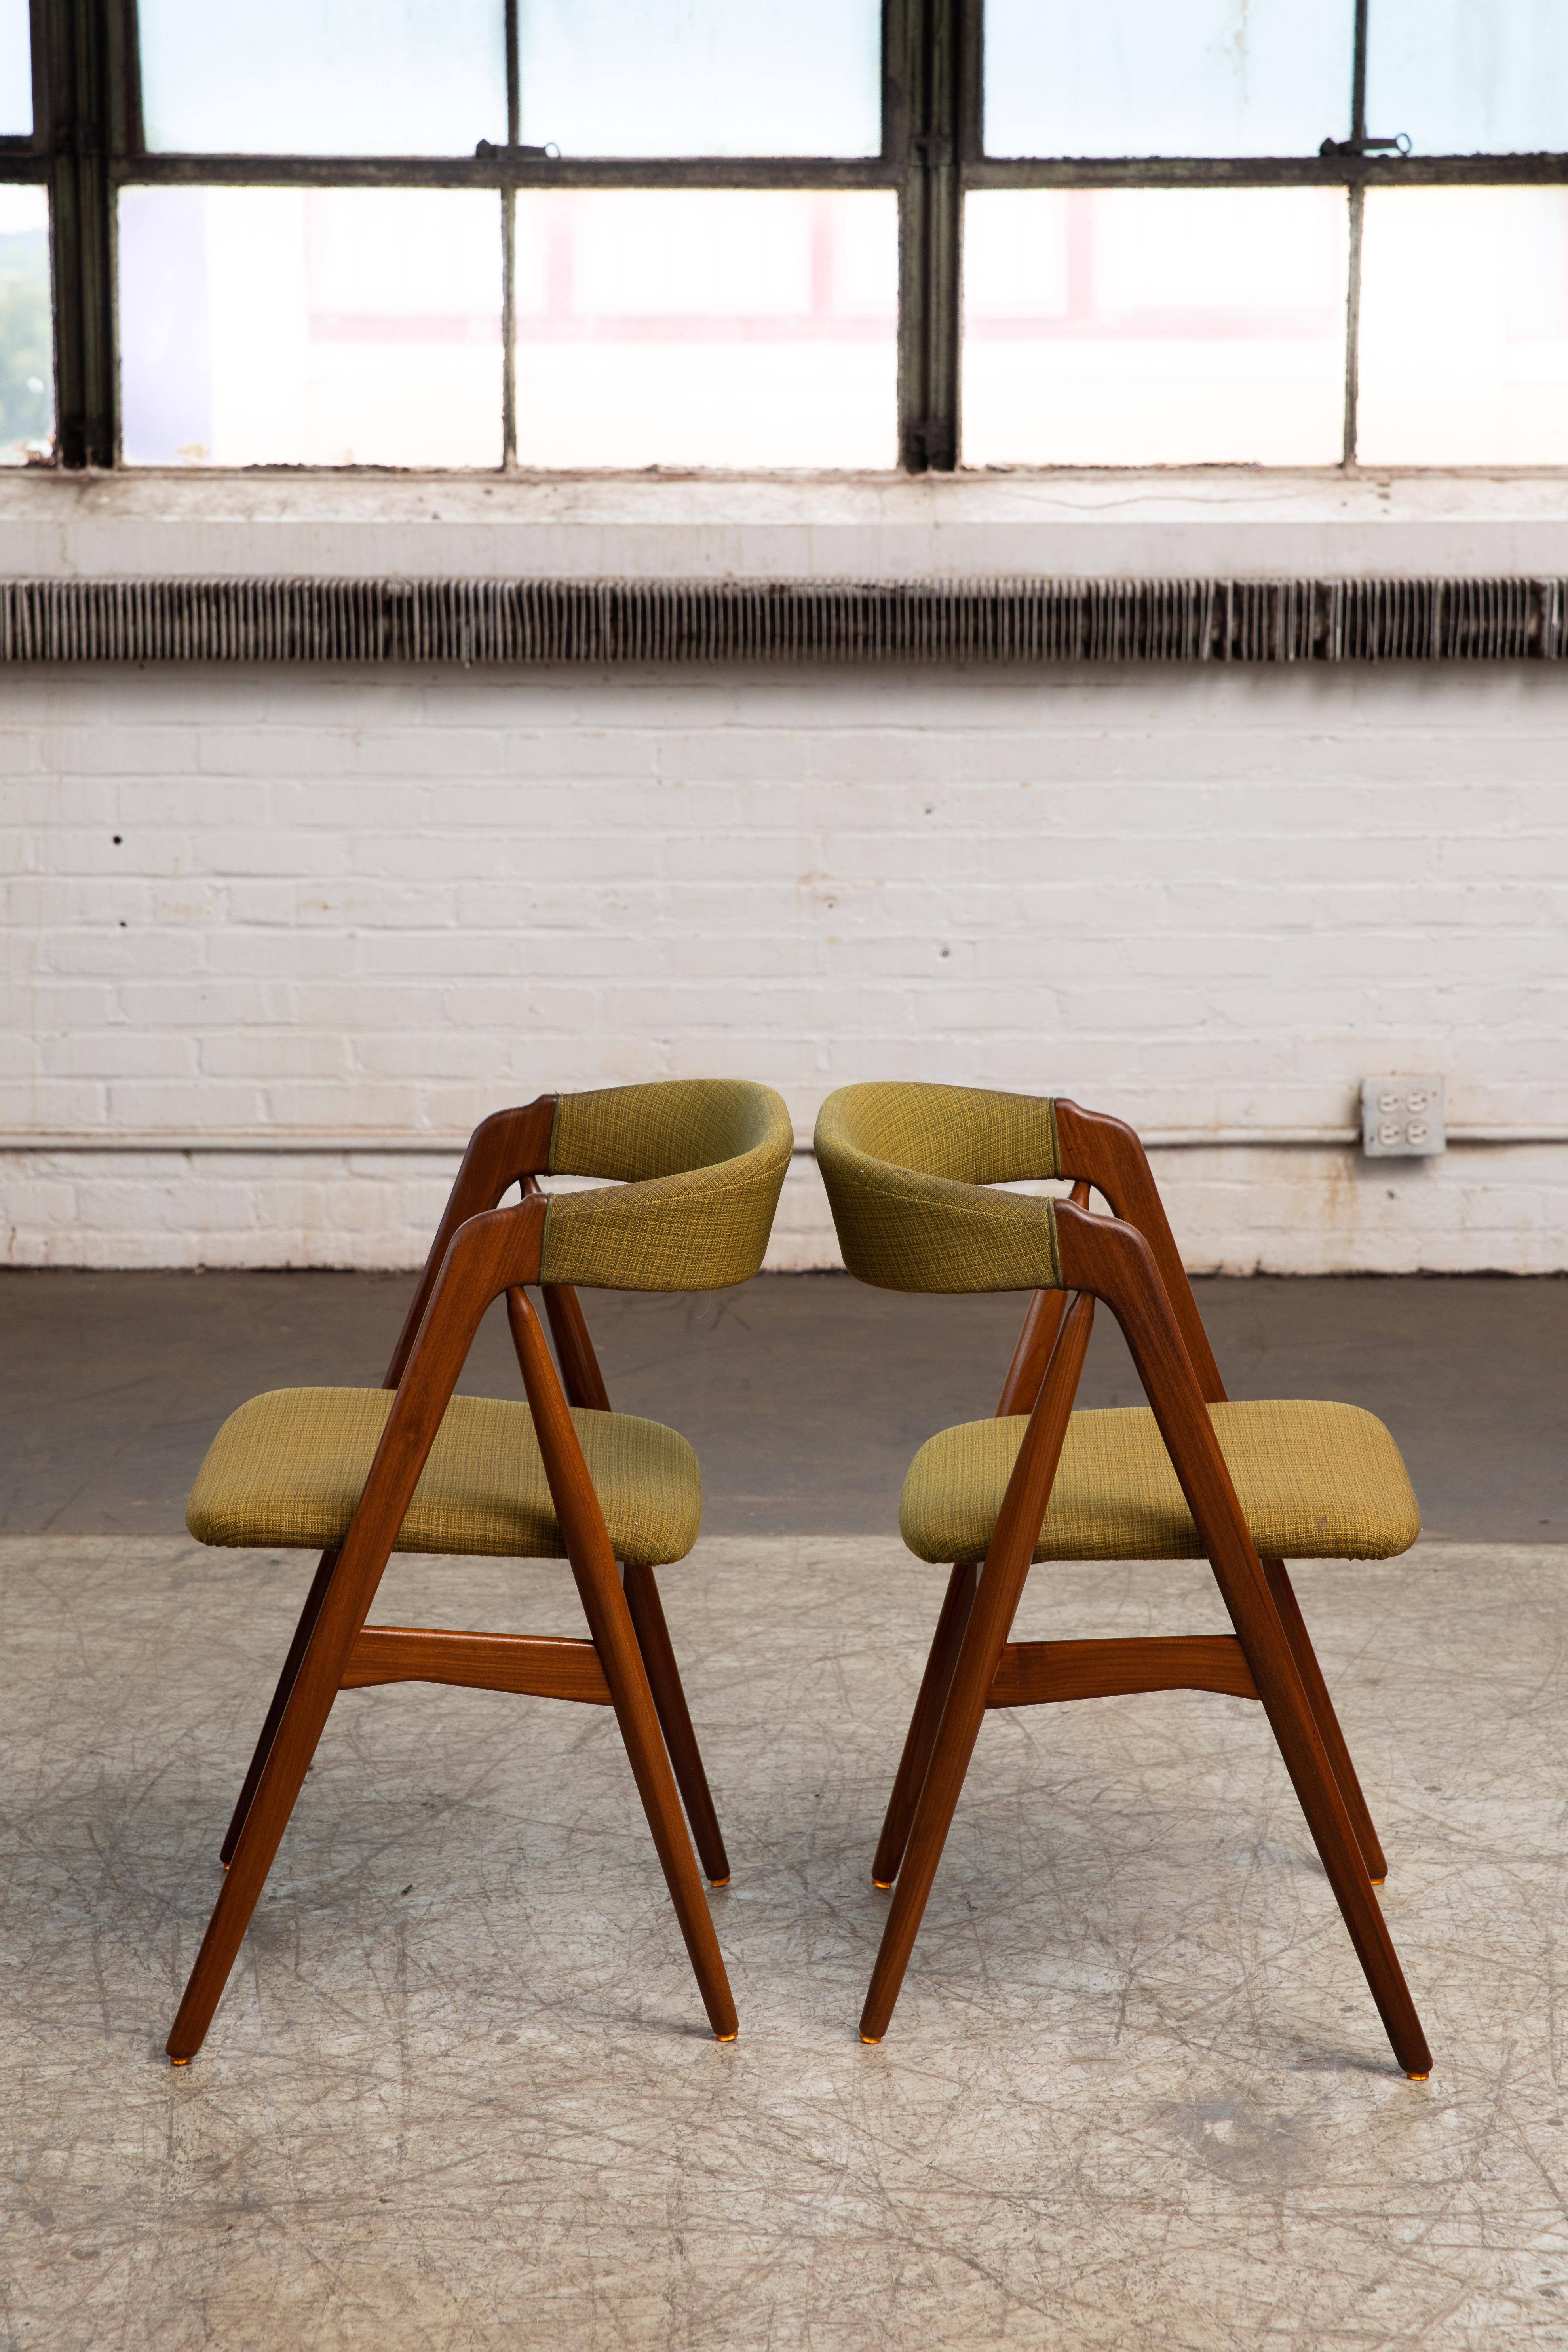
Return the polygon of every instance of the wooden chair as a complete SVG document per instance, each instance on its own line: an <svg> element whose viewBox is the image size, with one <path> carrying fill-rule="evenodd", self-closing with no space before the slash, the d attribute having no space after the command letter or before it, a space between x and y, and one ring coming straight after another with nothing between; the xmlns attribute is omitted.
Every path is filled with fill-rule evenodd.
<svg viewBox="0 0 1568 2352"><path fill-rule="evenodd" d="M954 1562L872 1868L876 1884L896 1888L861 2021L862 2038L878 2042L889 2025L983 1717L987 1708L1173 1688L1207 1689L1261 1700L1400 2065L1416 2081L1430 2073L1430 2054L1374 1891L1387 1864L1284 1566L1284 1557L1391 1558L1419 1534L1419 1512L1394 1442L1373 1415L1331 1402L1229 1403L1141 1143L1129 1127L1060 1101L930 1085L851 1086L828 1097L816 1126L816 1150L847 1268L862 1280L889 1288L931 1292L1034 1291L995 1419L942 1432L920 1450L904 1484L900 1525L918 1557ZM1208 1557L1236 1632L1220 1637L1011 1643L1011 1625L1032 1561ZM1104 1299L1123 1330L1152 1409L1072 1412L1096 1298ZM1053 1176L1079 1180L1067 1202L985 1188ZM1090 1185L1110 1204L1110 1218L1088 1213Z"/></svg>
<svg viewBox="0 0 1568 2352"><path fill-rule="evenodd" d="M257 1397L227 1419L201 1465L186 1510L190 1532L206 1543L319 1548L321 1559L221 1852L226 1876L166 2045L174 2063L186 2063L201 2045L339 1690L416 1679L614 1706L708 2015L720 2040L735 2036L736 2013L681 1813L678 1785L710 1881L721 1885L730 1871L653 1573L689 1551L701 1521L700 1472L686 1441L655 1423L612 1413L574 1286L653 1291L710 1290L747 1280L760 1265L792 1147L791 1118L772 1089L741 1081L690 1081L552 1097L488 1118L473 1134L382 1388L288 1390ZM589 1627L589 1639L524 1638L369 1625L366 1617L393 1549L569 1559ZM453 1392L482 1314L503 1291L528 1403L457 1397ZM612 1178L610 1188L543 1195L540 1172ZM560 1360L560 1377L524 1286L540 1285ZM521 1180L520 1204L496 1204Z"/></svg>

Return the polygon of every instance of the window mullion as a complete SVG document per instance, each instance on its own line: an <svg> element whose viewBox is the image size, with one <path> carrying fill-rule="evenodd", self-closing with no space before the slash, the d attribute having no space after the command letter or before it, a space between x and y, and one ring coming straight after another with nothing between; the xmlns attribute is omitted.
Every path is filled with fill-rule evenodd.
<svg viewBox="0 0 1568 2352"><path fill-rule="evenodd" d="M1342 463L1348 467L1355 464L1358 435L1359 353L1362 247L1364 214L1364 182L1358 175L1348 187L1348 254ZM1359 153L1366 136L1365 89L1369 0L1356 0L1353 42L1351 145Z"/></svg>
<svg viewBox="0 0 1568 2352"><path fill-rule="evenodd" d="M509 186L500 191L502 246L501 335L502 339L502 467L509 471L518 465L515 286L516 190Z"/></svg>
<svg viewBox="0 0 1568 2352"><path fill-rule="evenodd" d="M960 0L906 0L905 8L889 10L890 23L901 18L903 164L900 205L900 462L909 471L952 470L957 459L960 233Z"/></svg>
<svg viewBox="0 0 1568 2352"><path fill-rule="evenodd" d="M517 464L515 269L516 189L509 184L500 189L501 217L502 469L513 469ZM520 141L521 104L519 0L505 0L507 139L509 148L515 150Z"/></svg>
<svg viewBox="0 0 1568 2352"><path fill-rule="evenodd" d="M45 0L41 10L49 101L51 257L54 282L57 446L61 465L71 469L114 465L117 441L116 373L113 350L112 199L110 173L110 128L115 117L110 12L112 0Z"/></svg>

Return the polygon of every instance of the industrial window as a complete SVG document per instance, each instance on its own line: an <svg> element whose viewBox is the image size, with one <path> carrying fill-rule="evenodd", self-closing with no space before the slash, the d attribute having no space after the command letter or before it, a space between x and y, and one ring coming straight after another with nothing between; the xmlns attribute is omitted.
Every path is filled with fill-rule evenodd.
<svg viewBox="0 0 1568 2352"><path fill-rule="evenodd" d="M1554 466L1568 463L1568 10L1562 0L0 0L0 459L74 467L816 467L1192 464Z"/></svg>

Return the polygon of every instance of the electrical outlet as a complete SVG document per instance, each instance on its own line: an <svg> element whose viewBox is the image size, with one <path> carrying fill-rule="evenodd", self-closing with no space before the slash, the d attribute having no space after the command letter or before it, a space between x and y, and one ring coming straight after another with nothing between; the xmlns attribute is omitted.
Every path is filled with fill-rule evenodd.
<svg viewBox="0 0 1568 2352"><path fill-rule="evenodd" d="M1363 1079L1361 1091L1363 1151L1369 1157L1434 1156L1446 1150L1444 1079L1438 1075L1416 1075Z"/></svg>

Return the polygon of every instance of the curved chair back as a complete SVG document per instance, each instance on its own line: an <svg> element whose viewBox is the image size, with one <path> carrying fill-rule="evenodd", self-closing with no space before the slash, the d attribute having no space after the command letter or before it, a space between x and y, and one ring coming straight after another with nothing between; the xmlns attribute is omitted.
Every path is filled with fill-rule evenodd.
<svg viewBox="0 0 1568 2352"><path fill-rule="evenodd" d="M1047 1199L985 1189L1010 1182L1055 1177L1060 1172L1054 1102L1049 1098L922 1083L875 1082L842 1087L826 1100L816 1126L816 1149L847 1267L867 1284L902 1291L962 1293L1060 1287L1054 1203Z"/></svg>
<svg viewBox="0 0 1568 2352"><path fill-rule="evenodd" d="M743 1079L656 1081L558 1097L551 1136L548 1173L611 1179L616 1188L555 1194L551 1198L542 1244L542 1283L638 1291L691 1291L726 1287L749 1280L762 1262L793 1146L793 1126L782 1097L766 1086Z"/></svg>

